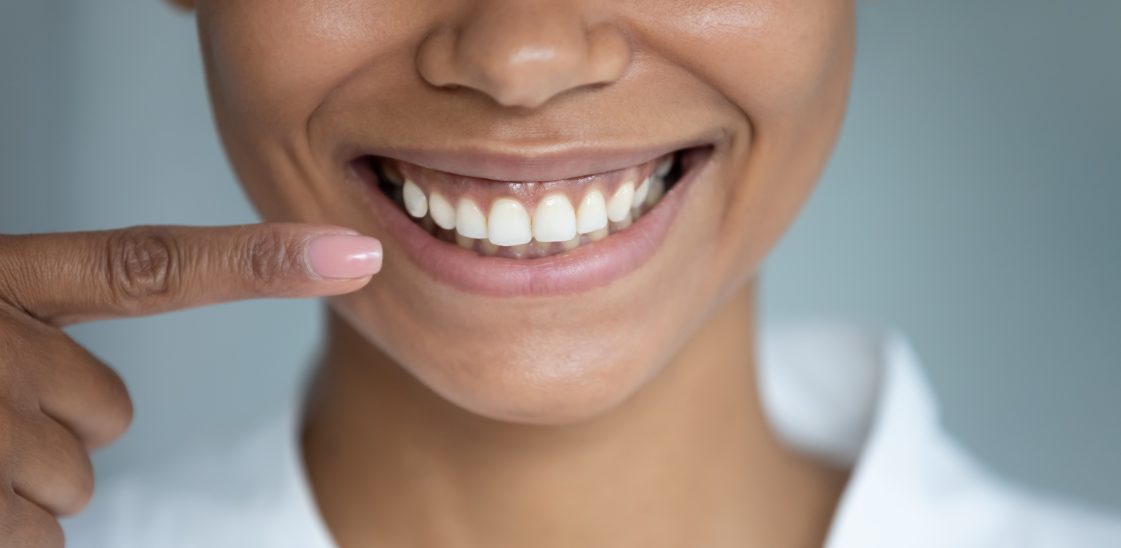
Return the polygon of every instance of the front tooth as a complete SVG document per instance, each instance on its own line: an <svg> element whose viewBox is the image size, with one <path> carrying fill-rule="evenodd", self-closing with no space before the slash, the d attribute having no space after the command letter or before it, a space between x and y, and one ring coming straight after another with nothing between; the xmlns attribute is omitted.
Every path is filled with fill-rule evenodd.
<svg viewBox="0 0 1121 548"><path fill-rule="evenodd" d="M458 202L456 211L455 228L457 233L466 237L476 239L480 239L487 238L487 220L482 211L476 203L470 199L466 198L461 198Z"/></svg>
<svg viewBox="0 0 1121 548"><path fill-rule="evenodd" d="M577 219L577 226L579 234L585 234L594 232L607 227L608 223L607 213L605 200L603 195L599 190L593 189L586 193L580 204Z"/></svg>
<svg viewBox="0 0 1121 548"><path fill-rule="evenodd" d="M633 182L628 181L619 188L611 198L607 205L607 215L610 220L616 222L622 221L629 213L634 199L635 189Z"/></svg>
<svg viewBox="0 0 1121 548"><path fill-rule="evenodd" d="M577 235L576 215L570 202L564 194L550 194L541 200L535 210L533 222L533 238L540 242L562 242L570 240Z"/></svg>
<svg viewBox="0 0 1121 548"><path fill-rule="evenodd" d="M647 176L636 190L634 194L632 208L640 208L643 204L648 194L653 176Z"/></svg>
<svg viewBox="0 0 1121 548"><path fill-rule="evenodd" d="M430 197L428 207L432 218L439 227L450 231L456 227L456 210L447 199L442 196L439 192L433 192Z"/></svg>
<svg viewBox="0 0 1121 548"><path fill-rule="evenodd" d="M406 209L410 215L416 218L421 218L425 217L428 211L428 200L422 189L418 186L410 179L406 179L403 188L403 199Z"/></svg>
<svg viewBox="0 0 1121 548"><path fill-rule="evenodd" d="M508 198L499 198L492 204L487 224L488 232L487 238L493 243L502 246L515 246L529 243L533 237L529 216L524 207L516 200Z"/></svg>
<svg viewBox="0 0 1121 548"><path fill-rule="evenodd" d="M665 159L656 167L655 174L658 178L664 178L669 172L672 168L673 162L672 156Z"/></svg>

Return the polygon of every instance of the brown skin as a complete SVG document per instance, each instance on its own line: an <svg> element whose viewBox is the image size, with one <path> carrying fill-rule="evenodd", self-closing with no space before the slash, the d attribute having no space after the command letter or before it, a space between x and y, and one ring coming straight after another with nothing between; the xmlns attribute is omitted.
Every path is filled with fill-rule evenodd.
<svg viewBox="0 0 1121 548"><path fill-rule="evenodd" d="M323 280L310 273L302 252L313 236L343 232L340 227L276 224L214 228L172 227L140 227L111 231L14 236L0 235L0 487L0 548L56 548L64 544L57 518L79 512L93 495L94 479L88 453L122 436L132 418L131 400L119 376L67 336L60 327L84 321L144 315L239 299L270 297L326 296L359 289L370 277L351 280Z"/></svg>
<svg viewBox="0 0 1121 548"><path fill-rule="evenodd" d="M852 1L790 0L466 1L349 0L311 4L298 0L201 0L195 5L217 123L236 172L265 219L338 223L384 239L388 258L385 271L360 292L333 299L328 351L308 410L304 450L319 506L341 546L808 546L820 543L844 477L782 450L766 427L752 379L754 298L757 269L810 192L837 137L847 96L853 44ZM585 141L617 146L670 143L697 135L718 135L712 166L694 188L660 251L636 272L601 289L565 297L491 298L458 291L433 279L409 261L373 215L345 170L354 148L394 146L448 150L468 143L486 150L523 152ZM550 53L535 62L517 62L522 53Z"/></svg>
<svg viewBox="0 0 1121 548"><path fill-rule="evenodd" d="M852 0L619 0L449 0L436 3L395 0L204 0L194 3L217 123L233 166L264 219L348 226L383 240L389 259L382 274L361 291L334 298L327 351L308 405L303 448L318 504L340 546L820 546L845 476L784 449L767 427L754 382L754 306L759 266L811 192L839 132L848 88L853 47ZM463 293L435 281L409 261L371 213L346 170L353 147L398 146L445 149L468 143L492 151L531 151L585 141L610 146L656 145L698 135L717 136L712 163L697 181L664 243L646 265L606 287L573 296L502 299ZM517 62L520 52L548 53L532 62Z"/></svg>
<svg viewBox="0 0 1121 548"><path fill-rule="evenodd" d="M685 9L679 0L471 2L343 1L312 5L300 0L198 1L196 11L217 123L236 172L264 219L342 224L383 240L390 260L376 283L331 305L377 348L443 397L468 411L500 420L544 424L574 423L607 413L662 369L721 304L751 279L812 188L834 142L842 118L849 81L853 27L851 2L764 0L711 0ZM462 292L437 282L409 261L368 207L364 189L349 178L348 165L356 148L391 146L441 150L471 145L488 150L526 151L586 142L617 146L671 143L699 135L716 135L718 148L706 175L691 191L677 222L654 258L633 274L603 288L575 296L544 298L490 298ZM556 50L552 61L512 61L525 48Z"/></svg>
<svg viewBox="0 0 1121 548"><path fill-rule="evenodd" d="M331 345L310 401L304 447L320 510L341 547L575 547L820 547L847 474L830 469L782 446L769 429L756 395L756 378L750 362L754 340L743 335L754 329L752 290L739 293L692 339L676 360L689 366L667 368L631 398L595 420L550 427L499 422L466 412L436 394L396 366L371 366L367 340L336 314L330 323Z"/></svg>

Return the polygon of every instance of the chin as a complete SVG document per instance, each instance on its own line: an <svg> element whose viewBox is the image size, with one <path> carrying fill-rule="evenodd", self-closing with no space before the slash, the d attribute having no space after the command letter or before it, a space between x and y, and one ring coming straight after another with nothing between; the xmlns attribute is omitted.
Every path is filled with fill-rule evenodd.
<svg viewBox="0 0 1121 548"><path fill-rule="evenodd" d="M636 391L651 368L635 361L632 353L626 361L620 356L605 356L589 357L582 360L543 360L535 356L499 351L481 361L471 360L458 369L439 371L427 375L417 367L412 370L419 377L430 376L430 387L445 399L470 412L499 421L537 425L563 425L587 422L607 414L621 405Z"/></svg>
<svg viewBox="0 0 1121 548"><path fill-rule="evenodd" d="M342 297L333 308L391 366L416 378L428 393L464 411L496 421L532 425L567 425L595 420L622 406L659 368L658 349L638 333L648 325L602 315L583 318L578 309L528 302L507 312L512 318L496 321L493 315L463 313L428 316L424 298L396 305L378 298L377 287L364 294ZM565 322L554 319L560 309L568 311L575 319ZM397 306L408 307L403 316L393 312ZM465 309L478 310L476 304L464 304ZM551 321L552 327L533 327ZM394 297L401 291L387 291Z"/></svg>

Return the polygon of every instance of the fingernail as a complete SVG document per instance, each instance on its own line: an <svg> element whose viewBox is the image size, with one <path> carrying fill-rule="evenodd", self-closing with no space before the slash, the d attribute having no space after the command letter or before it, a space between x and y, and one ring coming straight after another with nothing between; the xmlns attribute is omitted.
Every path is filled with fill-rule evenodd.
<svg viewBox="0 0 1121 548"><path fill-rule="evenodd" d="M330 279L356 279L371 276L380 270L382 262L382 246L379 240L370 237L358 235L334 234L316 237L307 245L306 256L308 265L320 277Z"/></svg>

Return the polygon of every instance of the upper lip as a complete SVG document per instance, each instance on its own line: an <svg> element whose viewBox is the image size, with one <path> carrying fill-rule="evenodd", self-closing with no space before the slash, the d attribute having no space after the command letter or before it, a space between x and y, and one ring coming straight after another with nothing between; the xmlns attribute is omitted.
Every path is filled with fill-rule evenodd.
<svg viewBox="0 0 1121 548"><path fill-rule="evenodd" d="M377 156L395 159L433 170L474 178L498 181L525 182L566 180L623 169L647 162L678 150L713 144L718 140L714 137L707 136L669 143L639 147L615 147L605 144L586 143L549 146L468 147L442 150L420 148L386 147L363 150L363 156Z"/></svg>

